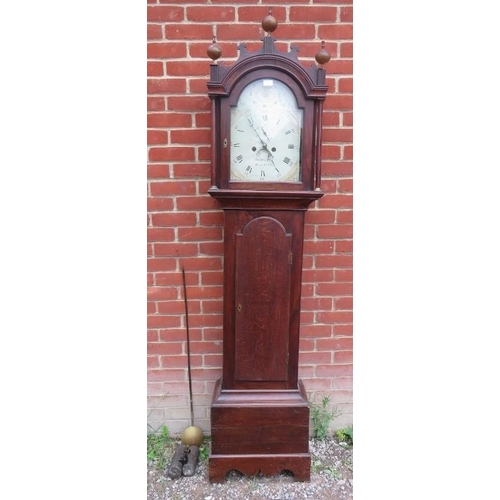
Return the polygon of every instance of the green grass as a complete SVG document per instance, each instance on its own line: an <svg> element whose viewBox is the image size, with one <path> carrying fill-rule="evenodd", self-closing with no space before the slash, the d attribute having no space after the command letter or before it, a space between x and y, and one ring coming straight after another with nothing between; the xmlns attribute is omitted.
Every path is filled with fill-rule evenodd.
<svg viewBox="0 0 500 500"><path fill-rule="evenodd" d="M209 441L210 443L210 438L209 436L205 436L204 440L199 449L199 460L200 462L208 460L208 459L210 452L210 446Z"/></svg>
<svg viewBox="0 0 500 500"><path fill-rule="evenodd" d="M331 398L328 396L323 396L320 403L312 402L309 403L313 427L314 437L320 440L326 439L330 434L330 426L334 419L340 415L340 411L331 409Z"/></svg>
<svg viewBox="0 0 500 500"><path fill-rule="evenodd" d="M345 443L350 447L352 448L353 444L353 428L354 427L350 426L342 429L338 429L335 433L335 435L341 443Z"/></svg>
<svg viewBox="0 0 500 500"><path fill-rule="evenodd" d="M159 433L155 432L148 433L147 438L147 457L148 461L153 461L158 469L165 469L171 456L174 441L170 435L167 425L163 425Z"/></svg>

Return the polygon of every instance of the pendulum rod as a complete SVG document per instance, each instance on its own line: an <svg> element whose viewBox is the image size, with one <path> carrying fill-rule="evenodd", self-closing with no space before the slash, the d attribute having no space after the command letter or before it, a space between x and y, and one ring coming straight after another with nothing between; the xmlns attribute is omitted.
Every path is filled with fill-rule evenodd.
<svg viewBox="0 0 500 500"><path fill-rule="evenodd" d="M194 417L193 404L192 385L191 368L190 347L190 341L189 326L188 311L187 290L186 283L185 270L183 266L182 271L183 282L184 294L185 312L186 320L187 344L188 371L189 389L190 406L191 422L191 426L194 426Z"/></svg>

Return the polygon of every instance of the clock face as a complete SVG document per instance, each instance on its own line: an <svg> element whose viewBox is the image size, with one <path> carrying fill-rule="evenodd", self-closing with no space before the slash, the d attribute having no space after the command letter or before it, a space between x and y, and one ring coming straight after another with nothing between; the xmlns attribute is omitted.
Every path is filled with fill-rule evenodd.
<svg viewBox="0 0 500 500"><path fill-rule="evenodd" d="M301 178L301 143L303 110L298 108L296 98L288 86L275 79L259 79L247 85L242 92L236 105L231 110L230 137L230 181L260 182L299 182Z"/></svg>

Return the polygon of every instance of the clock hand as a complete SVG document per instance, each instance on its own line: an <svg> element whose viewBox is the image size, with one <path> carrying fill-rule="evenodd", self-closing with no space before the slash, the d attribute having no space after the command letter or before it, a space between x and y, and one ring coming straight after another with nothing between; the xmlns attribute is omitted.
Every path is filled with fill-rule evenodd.
<svg viewBox="0 0 500 500"><path fill-rule="evenodd" d="M268 150L267 149L267 144L264 142L255 128L253 122L250 118L247 117L247 119L251 127L254 131L257 136L264 147L264 149Z"/></svg>
<svg viewBox="0 0 500 500"><path fill-rule="evenodd" d="M266 147L262 147L257 153L258 156L262 151L267 153L267 160L271 162L274 168L279 172L274 162L274 156L267 148L267 147L265 144Z"/></svg>
<svg viewBox="0 0 500 500"><path fill-rule="evenodd" d="M262 131L263 132L265 136L268 141L269 143L270 141L270 140L268 136L263 127L261 127Z"/></svg>

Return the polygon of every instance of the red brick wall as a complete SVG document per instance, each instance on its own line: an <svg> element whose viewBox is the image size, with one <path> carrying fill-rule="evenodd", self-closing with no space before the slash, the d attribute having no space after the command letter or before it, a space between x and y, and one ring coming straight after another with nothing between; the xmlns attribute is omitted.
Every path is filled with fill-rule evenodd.
<svg viewBox="0 0 500 500"><path fill-rule="evenodd" d="M223 216L217 202L207 194L210 177L210 103L207 92L210 59L205 55L215 29L223 53L220 63L236 61L238 43L247 41L249 50L260 48L263 32L260 24L271 4L279 24L274 34L280 50L288 51L291 44L300 47L299 58L309 67L323 39L332 58L326 67L329 90L324 109L322 180L323 197L309 208L306 218L303 277L299 372L312 402L327 394L342 413L333 424L334 429L352 423L352 238L353 230L352 193L353 123L352 102L353 10L351 0L309 0L290 2L274 0L269 4L256 0L227 1L223 0L201 1L148 0L148 307L148 422L154 429L165 423L172 433L181 432L190 421L184 299L181 268L186 272L190 332L195 424L209 432L210 404L214 382L222 373L222 294Z"/></svg>

